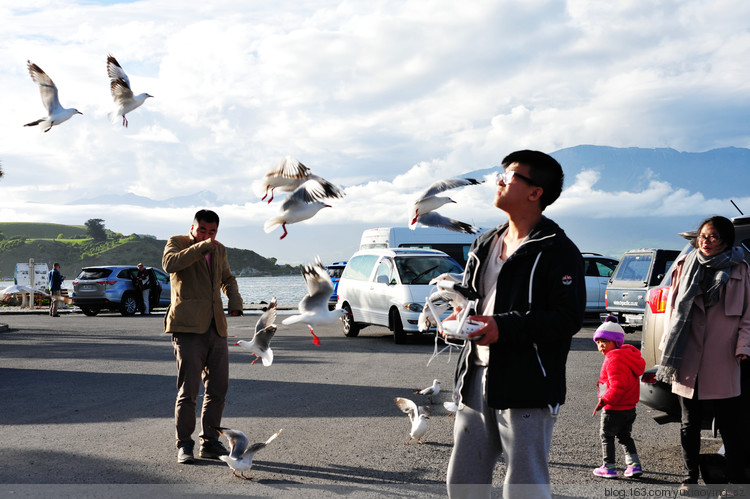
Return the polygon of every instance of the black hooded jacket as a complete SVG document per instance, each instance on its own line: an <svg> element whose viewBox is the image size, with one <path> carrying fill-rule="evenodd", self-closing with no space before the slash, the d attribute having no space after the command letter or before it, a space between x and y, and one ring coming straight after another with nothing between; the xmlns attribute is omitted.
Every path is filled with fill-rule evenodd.
<svg viewBox="0 0 750 499"><path fill-rule="evenodd" d="M523 244L505 261L500 272L493 316L497 324L499 335L498 341L490 345L490 357L487 375L487 402L493 409L554 407L565 402L566 387L565 369L572 336L580 330L583 322L586 296L583 260L578 249L557 224L543 216ZM479 236L470 250L463 284L479 293L481 279L493 241L507 228L507 223ZM453 400L460 405L464 377L470 365L470 342L466 342L457 366Z"/></svg>

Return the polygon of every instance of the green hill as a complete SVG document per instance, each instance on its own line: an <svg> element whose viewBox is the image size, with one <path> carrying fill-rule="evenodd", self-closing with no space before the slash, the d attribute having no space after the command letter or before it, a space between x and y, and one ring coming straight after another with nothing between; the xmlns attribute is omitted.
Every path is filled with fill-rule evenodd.
<svg viewBox="0 0 750 499"><path fill-rule="evenodd" d="M127 237L109 232L109 237L107 241L97 243L87 237L86 227L56 224L12 223L0 223L0 279L12 279L16 263L27 263L31 257L38 263L46 263L50 268L55 261L60 263L62 272L69 280L76 276L83 267L95 265L112 265L116 264L133 265L141 262L145 265L160 268L163 250L167 241L148 236L139 236L134 234ZM265 258L250 250L231 248L227 248L229 262L234 274L240 276L297 274L301 269L287 265L277 265L275 258Z"/></svg>

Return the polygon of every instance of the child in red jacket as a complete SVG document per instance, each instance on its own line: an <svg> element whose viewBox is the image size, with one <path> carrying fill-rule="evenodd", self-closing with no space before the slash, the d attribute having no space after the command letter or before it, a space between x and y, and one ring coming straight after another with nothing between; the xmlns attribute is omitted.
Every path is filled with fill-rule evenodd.
<svg viewBox="0 0 750 499"><path fill-rule="evenodd" d="M624 477L636 477L642 475L642 469L634 441L631 435L633 423L636 417L635 407L639 399L640 391L639 379L645 369L645 361L637 348L624 342L624 332L614 316L608 316L604 323L598 328L593 337L599 350L605 357L601 369L598 385L599 401L592 416L600 409L603 409L601 416L601 433L603 460L603 465L593 470L595 475L605 478L617 478L617 471L615 465L615 437L624 448L627 467L624 473Z"/></svg>

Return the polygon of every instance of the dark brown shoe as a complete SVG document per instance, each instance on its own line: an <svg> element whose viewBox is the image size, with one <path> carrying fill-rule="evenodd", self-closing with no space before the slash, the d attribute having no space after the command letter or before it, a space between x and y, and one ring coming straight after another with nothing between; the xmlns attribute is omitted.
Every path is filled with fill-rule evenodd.
<svg viewBox="0 0 750 499"><path fill-rule="evenodd" d="M191 464L195 462L195 459L193 453L193 446L184 446L179 448L177 456L177 460L178 464Z"/></svg>

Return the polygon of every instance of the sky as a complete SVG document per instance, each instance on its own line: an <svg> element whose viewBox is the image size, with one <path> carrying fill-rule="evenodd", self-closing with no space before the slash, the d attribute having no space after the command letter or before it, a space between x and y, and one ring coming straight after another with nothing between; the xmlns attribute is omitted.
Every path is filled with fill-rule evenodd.
<svg viewBox="0 0 750 499"><path fill-rule="evenodd" d="M550 152L583 144L701 152L720 147L750 147L750 66L750 2L739 0L625 0L609 2L575 0L371 1L286 0L266 1L118 1L28 0L24 2L0 2L0 110L0 159L5 176L0 179L0 221L52 222L79 225L92 218L104 218L106 227L117 232L147 234L162 238L188 231L195 210L208 206L222 216L218 239L228 246L250 249L284 263L303 264L318 254L325 260L343 260L355 250L364 227L406 225L409 206L432 181L498 165L510 151L528 148ZM288 226L289 236L280 241L281 229L265 234L262 223L277 214L280 203L260 201L262 176L284 156L294 157L347 192L311 220ZM604 199L616 225L616 202L645 217L667 198L685 200L683 216L706 211L690 200L701 196L655 180L641 187L604 193L585 171L567 181L562 198L545 212L553 219L596 219ZM440 213L483 227L494 226L505 218L492 204L494 186L490 182L449 193L456 202ZM46 133L23 125L44 116L37 85L28 77L27 59L38 65L57 83L61 104L83 112ZM147 92L155 97L128 115L129 128L106 119L113 106L106 69L106 54L113 54L128 74L134 93ZM103 202L72 204L87 199L131 193L159 201L204 191L216 194L216 204L175 207L159 209ZM572 236L592 239L577 228ZM587 249L610 251L587 242Z"/></svg>

